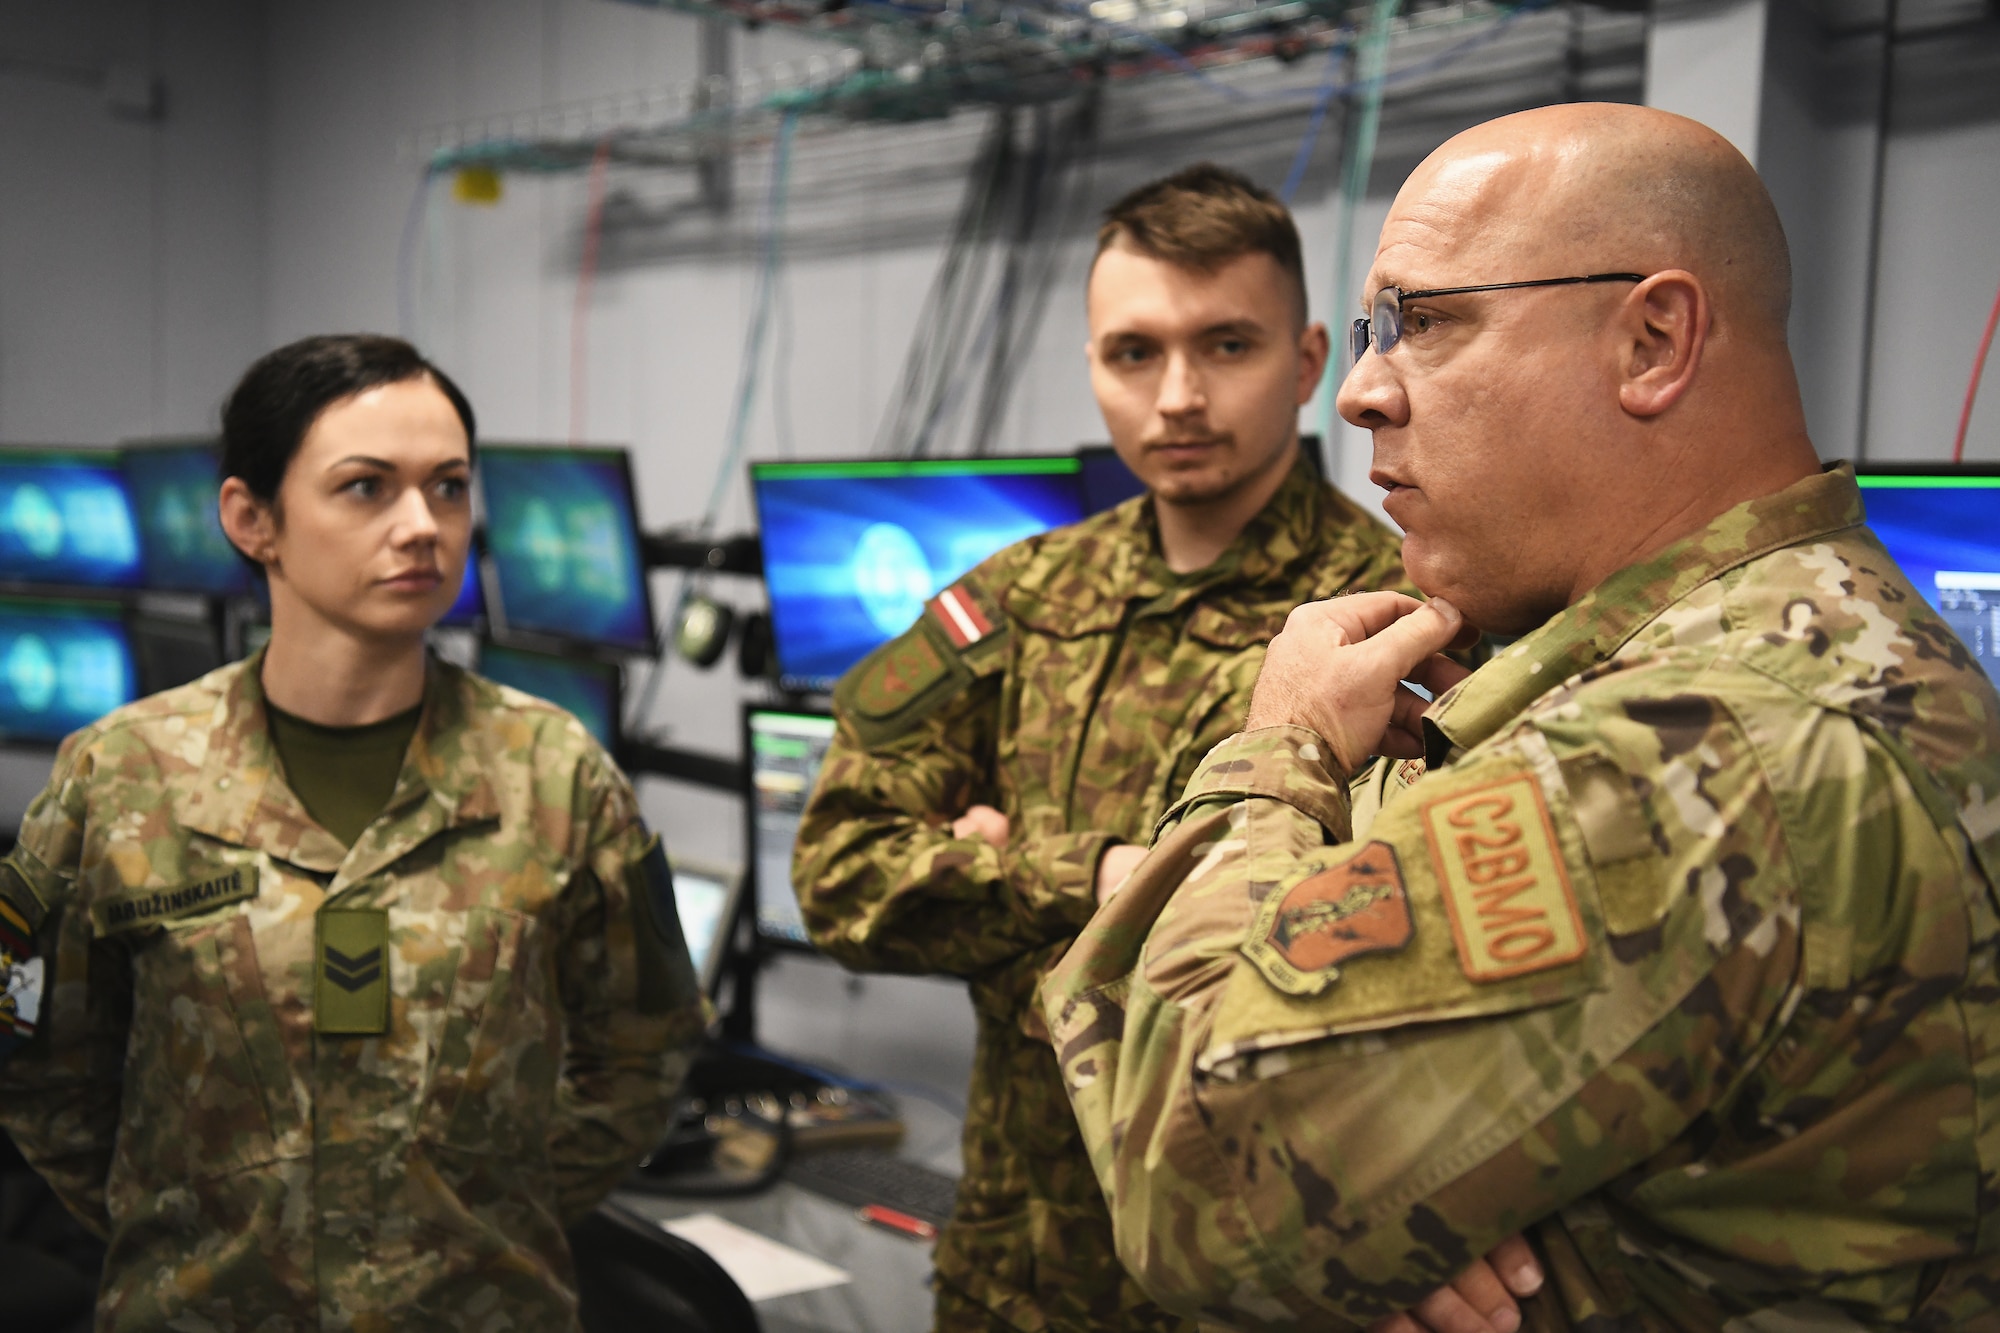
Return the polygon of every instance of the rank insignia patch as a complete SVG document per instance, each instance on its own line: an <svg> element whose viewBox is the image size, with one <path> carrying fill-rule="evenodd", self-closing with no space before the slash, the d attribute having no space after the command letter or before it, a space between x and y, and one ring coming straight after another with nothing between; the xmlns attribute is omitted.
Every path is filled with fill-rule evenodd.
<svg viewBox="0 0 2000 1333"><path fill-rule="evenodd" d="M1339 963L1369 953L1398 950L1408 944L1413 930L1400 864L1392 847L1380 842L1369 842L1343 862L1320 871L1266 900L1241 949L1276 989L1300 997L1318 994L1339 979Z"/></svg>
<svg viewBox="0 0 2000 1333"><path fill-rule="evenodd" d="M1571 963L1585 954L1586 940L1575 898L1538 783L1525 773L1431 800L1423 806L1423 817L1435 868L1465 976L1476 982L1493 981Z"/></svg>
<svg viewBox="0 0 2000 1333"><path fill-rule="evenodd" d="M323 908L316 914L317 958L314 1003L315 1031L323 1035L377 1035L387 1031L390 991L386 971L389 936L387 911L381 909Z"/></svg>

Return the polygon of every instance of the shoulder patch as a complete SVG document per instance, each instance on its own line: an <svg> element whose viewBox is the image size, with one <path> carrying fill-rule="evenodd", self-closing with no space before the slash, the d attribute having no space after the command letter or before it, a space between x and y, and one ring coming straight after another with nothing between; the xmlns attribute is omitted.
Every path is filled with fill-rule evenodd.
<svg viewBox="0 0 2000 1333"><path fill-rule="evenodd" d="M929 634L913 629L879 649L874 660L856 674L849 700L858 711L879 719L895 715L952 673L948 660Z"/></svg>
<svg viewBox="0 0 2000 1333"><path fill-rule="evenodd" d="M1577 903L1539 784L1525 772L1433 799L1421 807L1433 865L1452 925L1462 971L1474 982L1496 981L1577 961L1586 951L1586 938Z"/></svg>
<svg viewBox="0 0 2000 1333"><path fill-rule="evenodd" d="M13 1044L33 1037L38 1019L43 985L43 961L36 952L33 934L25 917L15 911L5 898L0 898L0 1052Z"/></svg>
<svg viewBox="0 0 2000 1333"><path fill-rule="evenodd" d="M1339 979L1341 962L1365 954L1402 949L1412 938L1413 927L1400 864L1392 846L1370 841L1338 864L1319 870L1285 890L1272 892L1260 910L1241 950L1276 989L1297 996L1317 995Z"/></svg>
<svg viewBox="0 0 2000 1333"><path fill-rule="evenodd" d="M985 600L969 581L962 581L942 591L926 604L925 614L933 618L953 646L962 651L977 644L993 633L1002 622L997 610L984 604Z"/></svg>

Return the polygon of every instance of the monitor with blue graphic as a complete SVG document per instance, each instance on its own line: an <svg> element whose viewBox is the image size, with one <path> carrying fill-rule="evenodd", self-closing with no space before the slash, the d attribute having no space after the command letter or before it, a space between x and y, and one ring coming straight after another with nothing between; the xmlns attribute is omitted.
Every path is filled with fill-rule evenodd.
<svg viewBox="0 0 2000 1333"><path fill-rule="evenodd" d="M447 627L473 627L481 623L485 616L485 603L479 569L479 561L476 552L468 552L465 569L458 595L439 623Z"/></svg>
<svg viewBox="0 0 2000 1333"><path fill-rule="evenodd" d="M129 589L142 583L141 549L118 455L108 450L0 448L0 582Z"/></svg>
<svg viewBox="0 0 2000 1333"><path fill-rule="evenodd" d="M615 754L618 748L622 677L619 667L612 663L583 660L485 643L480 647L479 672L489 679L556 704L576 716L607 750Z"/></svg>
<svg viewBox="0 0 2000 1333"><path fill-rule="evenodd" d="M0 599L0 741L53 743L138 696L139 686L132 637L119 606L113 603L49 599Z"/></svg>
<svg viewBox="0 0 2000 1333"><path fill-rule="evenodd" d="M643 562L628 453L622 449L513 445L481 445L477 465L484 505L487 548L494 578L494 618L507 630L593 643L626 652L650 654L656 650L651 601Z"/></svg>
<svg viewBox="0 0 2000 1333"><path fill-rule="evenodd" d="M1857 466L1857 482L1862 489L1868 524L1916 587L1940 613L1991 677L2000 682L2000 467L1864 464Z"/></svg>
<svg viewBox="0 0 2000 1333"><path fill-rule="evenodd" d="M1086 516L1079 460L1073 456L826 462L765 462L750 465L782 686L795 691L822 691L876 646L909 628L927 601L983 560L1007 545Z"/></svg>
<svg viewBox="0 0 2000 1333"><path fill-rule="evenodd" d="M147 589L224 596L248 595L253 589L254 574L224 534L219 519L219 446L211 440L127 444L121 461L142 550L143 583Z"/></svg>

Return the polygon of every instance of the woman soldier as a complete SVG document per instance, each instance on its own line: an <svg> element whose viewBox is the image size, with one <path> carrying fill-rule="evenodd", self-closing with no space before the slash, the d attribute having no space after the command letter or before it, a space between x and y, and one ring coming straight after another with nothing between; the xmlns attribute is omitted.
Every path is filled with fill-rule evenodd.
<svg viewBox="0 0 2000 1333"><path fill-rule="evenodd" d="M69 738L3 872L59 911L42 924L47 983L36 1037L0 1074L0 1121L73 1210L107 1237L98 1329L574 1329L576 1302L563 1227L587 1213L656 1142L703 1018L663 856L614 764L569 714L430 658L423 635L455 598L469 549L473 413L453 382L398 339L347 335L294 342L252 365L225 408L221 518L231 541L267 575L273 631L263 651L189 685L122 708Z"/></svg>

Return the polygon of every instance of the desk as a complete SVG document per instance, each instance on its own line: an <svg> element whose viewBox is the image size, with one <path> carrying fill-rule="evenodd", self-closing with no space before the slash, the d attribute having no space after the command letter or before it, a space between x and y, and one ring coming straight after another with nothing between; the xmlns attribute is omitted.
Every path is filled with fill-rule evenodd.
<svg viewBox="0 0 2000 1333"><path fill-rule="evenodd" d="M910 1091L921 1084L961 1099L970 1070L973 1033L970 1008L960 983L928 978L848 976L826 960L801 956L778 961L760 977L761 1037L772 1050L826 1061L859 1078L889 1081L907 1130L899 1155L955 1176L960 1171L960 1116ZM757 1312L767 1333L924 1333L931 1328L931 1245L859 1221L853 1208L783 1181L764 1194L736 1199L681 1199L621 1191L616 1201L655 1221L707 1212L836 1265L851 1274L851 1283L758 1303Z"/></svg>

